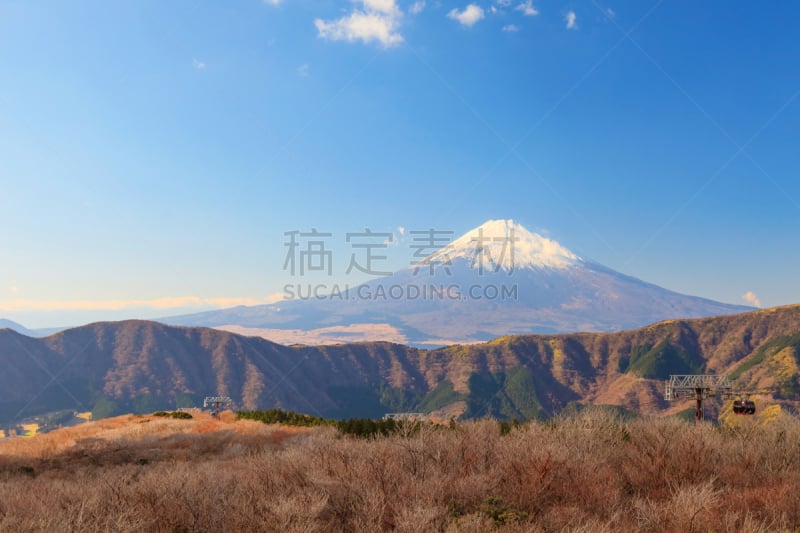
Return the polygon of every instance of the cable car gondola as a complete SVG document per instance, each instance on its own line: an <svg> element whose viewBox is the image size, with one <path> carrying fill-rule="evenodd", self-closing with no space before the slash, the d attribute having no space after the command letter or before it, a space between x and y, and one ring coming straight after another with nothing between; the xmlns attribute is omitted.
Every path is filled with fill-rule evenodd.
<svg viewBox="0 0 800 533"><path fill-rule="evenodd" d="M752 400L739 398L733 401L733 412L736 414L751 415L755 414L756 410L755 404Z"/></svg>

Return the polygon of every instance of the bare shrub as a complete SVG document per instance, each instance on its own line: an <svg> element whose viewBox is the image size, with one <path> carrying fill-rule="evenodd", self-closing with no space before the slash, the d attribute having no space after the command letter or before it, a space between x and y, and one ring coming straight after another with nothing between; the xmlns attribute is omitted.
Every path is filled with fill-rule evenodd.
<svg viewBox="0 0 800 533"><path fill-rule="evenodd" d="M294 429L243 420L151 420L146 417L126 417L29 439L0 442L0 531L403 531L796 531L800 523L800 422L787 417L768 427L742 425L733 429L689 424L670 419L624 420L604 412L590 410L547 423L529 423L502 434L496 422L484 420L462 424L454 428L426 426L392 435L361 439L341 435L333 428Z"/></svg>
<svg viewBox="0 0 800 533"><path fill-rule="evenodd" d="M719 492L713 487L713 481L708 481L704 483L677 487L672 489L672 497L664 511L675 530L684 531L707 531L715 528L710 524L713 520L712 512L716 509L719 499Z"/></svg>

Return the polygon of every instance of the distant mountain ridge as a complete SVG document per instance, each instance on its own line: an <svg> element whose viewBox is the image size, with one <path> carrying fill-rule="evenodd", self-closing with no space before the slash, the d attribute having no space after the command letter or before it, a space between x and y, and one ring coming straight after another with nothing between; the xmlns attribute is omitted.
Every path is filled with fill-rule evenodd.
<svg viewBox="0 0 800 533"><path fill-rule="evenodd" d="M649 413L673 413L688 406L663 402L663 381L670 373L728 373L751 387L774 387L773 400L793 410L800 390L800 305L711 318L667 321L625 332L505 336L486 343L429 350L382 342L321 346L282 346L257 337L246 337L208 328L171 327L159 323L135 321L90 324L37 340L9 330L0 330L0 384L5 392L0 401L0 422L60 409L93 410L98 417L126 411L144 412L199 404L205 395L230 395L241 409L280 407L328 417L378 416L391 411L425 411L442 416L524 418L548 416L574 403L609 404Z"/></svg>
<svg viewBox="0 0 800 533"><path fill-rule="evenodd" d="M62 331L67 328L48 328L31 330L22 325L7 319L0 319L0 329L10 329L24 335L31 337L43 337Z"/></svg>
<svg viewBox="0 0 800 533"><path fill-rule="evenodd" d="M312 298L288 300L269 305L235 308L160 319L164 324L217 327L289 342L292 337L302 337L306 343L348 342L355 333L365 340L389 340L424 347L485 341L502 335L537 333L565 333L583 331L619 331L643 326L660 320L733 314L754 309L680 294L617 272L602 265L583 259L555 241L531 232L512 220L490 220L430 254L418 264L351 289L339 298L318 299Z"/></svg>

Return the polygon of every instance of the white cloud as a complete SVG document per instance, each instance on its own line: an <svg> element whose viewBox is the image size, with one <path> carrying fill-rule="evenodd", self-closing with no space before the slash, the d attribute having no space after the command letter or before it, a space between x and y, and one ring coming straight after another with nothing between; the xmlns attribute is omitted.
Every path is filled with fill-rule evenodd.
<svg viewBox="0 0 800 533"><path fill-rule="evenodd" d="M192 59L192 63L195 69L199 70L203 70L206 68L206 64L196 59Z"/></svg>
<svg viewBox="0 0 800 533"><path fill-rule="evenodd" d="M606 16L610 19L614 19L616 17L616 13L613 9L609 8L608 7L605 11Z"/></svg>
<svg viewBox="0 0 800 533"><path fill-rule="evenodd" d="M366 9L387 14L391 14L399 10L395 3L395 0L361 0L364 5Z"/></svg>
<svg viewBox="0 0 800 533"><path fill-rule="evenodd" d="M409 13L413 15L417 15L421 13L425 9L426 5L426 0L418 0L411 5L409 9Z"/></svg>
<svg viewBox="0 0 800 533"><path fill-rule="evenodd" d="M515 32L519 31L519 27L513 24L508 24L510 25L503 26L502 31L507 32Z"/></svg>
<svg viewBox="0 0 800 533"><path fill-rule="evenodd" d="M269 295L265 298L265 302L269 304L278 302L284 300L286 296L284 292L277 292Z"/></svg>
<svg viewBox="0 0 800 533"><path fill-rule="evenodd" d="M526 1L518 5L515 9L519 11L522 11L524 15L529 16L534 16L539 14L538 10L535 9L532 4L532 0L526 0Z"/></svg>
<svg viewBox="0 0 800 533"><path fill-rule="evenodd" d="M264 3L270 5L276 6L282 3L283 0L263 0Z"/></svg>
<svg viewBox="0 0 800 533"><path fill-rule="evenodd" d="M354 9L350 14L335 20L327 21L320 19L315 19L314 23L318 31L318 37L335 41L346 41L350 42L361 41L365 43L377 42L387 47L398 45L403 41L403 36L398 32L402 14L394 0L360 0L363 9Z"/></svg>
<svg viewBox="0 0 800 533"><path fill-rule="evenodd" d="M462 25L468 27L472 26L485 17L484 10L476 4L470 4L460 12L456 9L452 9L448 14L448 17L457 21Z"/></svg>
<svg viewBox="0 0 800 533"><path fill-rule="evenodd" d="M295 68L295 70L298 76L303 77L308 77L310 73L310 68L308 64L303 64L299 66Z"/></svg>
<svg viewBox="0 0 800 533"><path fill-rule="evenodd" d="M742 299L746 302L755 307L762 307L761 301L757 295L752 291L748 291L742 295Z"/></svg>
<svg viewBox="0 0 800 533"><path fill-rule="evenodd" d="M566 27L568 29L577 29L576 19L576 15L574 11L570 11L565 15Z"/></svg>
<svg viewBox="0 0 800 533"><path fill-rule="evenodd" d="M511 0L496 0L496 3L501 6L504 7L508 7L512 4Z"/></svg>

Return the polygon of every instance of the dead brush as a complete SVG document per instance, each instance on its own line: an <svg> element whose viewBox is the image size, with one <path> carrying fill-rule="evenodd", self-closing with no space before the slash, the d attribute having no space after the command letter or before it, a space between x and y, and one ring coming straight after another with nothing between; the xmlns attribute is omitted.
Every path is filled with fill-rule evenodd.
<svg viewBox="0 0 800 533"><path fill-rule="evenodd" d="M365 439L339 435L331 426L299 430L249 421L214 421L216 430L204 420L168 420L159 430L158 422L138 423L147 417L135 417L49 435L0 444L0 531L492 531L795 531L800 525L800 460L797 456L800 422L789 418L769 427L733 431L663 419L624 420L595 412L545 423L529 423L502 435L497 423L485 420L461 424L457 429L428 428Z"/></svg>

